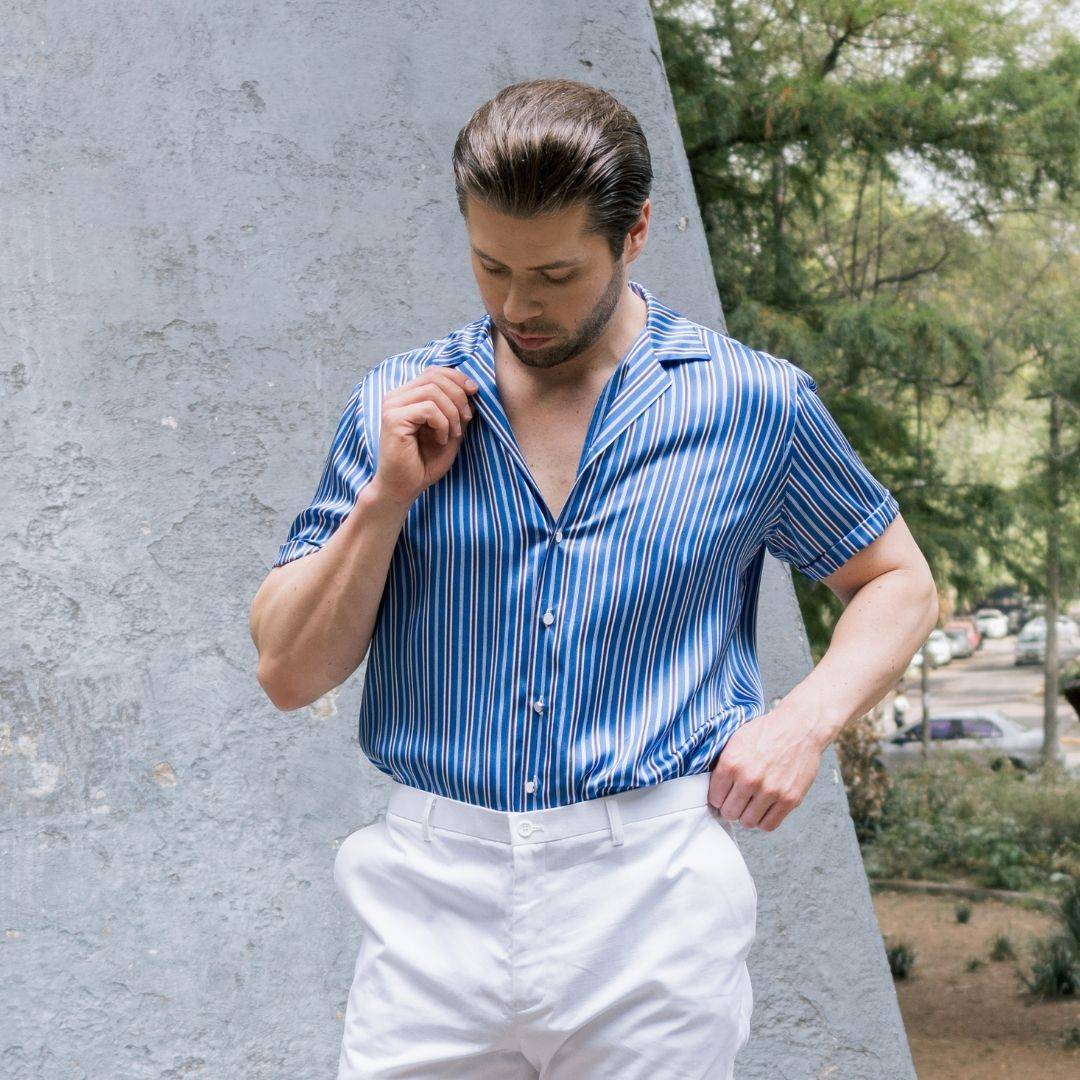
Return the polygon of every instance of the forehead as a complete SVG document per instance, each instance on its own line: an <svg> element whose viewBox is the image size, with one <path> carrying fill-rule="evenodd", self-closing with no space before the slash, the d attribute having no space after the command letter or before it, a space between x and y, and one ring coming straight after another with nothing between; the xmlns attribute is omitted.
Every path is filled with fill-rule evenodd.
<svg viewBox="0 0 1080 1080"><path fill-rule="evenodd" d="M469 197L467 201L467 228L471 247L479 255L512 267L535 268L540 264L562 262L567 265L585 261L605 246L601 237L585 234L586 212L582 202L545 215L529 217L515 217L501 213L489 205Z"/></svg>

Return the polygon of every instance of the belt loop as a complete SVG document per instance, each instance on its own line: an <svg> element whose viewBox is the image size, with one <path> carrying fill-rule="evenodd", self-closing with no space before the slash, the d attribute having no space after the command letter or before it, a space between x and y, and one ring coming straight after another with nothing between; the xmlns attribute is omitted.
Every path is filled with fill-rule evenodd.
<svg viewBox="0 0 1080 1080"><path fill-rule="evenodd" d="M423 833L425 841L430 841L432 838L430 820L432 811L436 802L436 796L433 794L429 794L424 811L423 822Z"/></svg>
<svg viewBox="0 0 1080 1080"><path fill-rule="evenodd" d="M616 799L612 796L608 796L604 798L604 804L607 812L612 839L613 846L617 846L623 844L622 817Z"/></svg>

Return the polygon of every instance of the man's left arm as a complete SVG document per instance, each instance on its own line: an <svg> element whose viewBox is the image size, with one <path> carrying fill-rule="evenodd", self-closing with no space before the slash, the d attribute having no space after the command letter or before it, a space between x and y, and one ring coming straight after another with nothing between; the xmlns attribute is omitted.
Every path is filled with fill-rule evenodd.
<svg viewBox="0 0 1080 1080"><path fill-rule="evenodd" d="M741 725L728 740L712 772L708 800L727 818L740 821L743 826L773 831L802 800L819 771L821 754L849 720L864 714L885 697L939 619L937 591L929 566L899 513L879 536L822 579L844 606L826 652L814 669L767 713Z"/></svg>

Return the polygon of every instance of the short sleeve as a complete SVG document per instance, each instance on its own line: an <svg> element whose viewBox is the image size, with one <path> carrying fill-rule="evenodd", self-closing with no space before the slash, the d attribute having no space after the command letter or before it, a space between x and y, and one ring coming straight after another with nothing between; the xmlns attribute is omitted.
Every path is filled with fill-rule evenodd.
<svg viewBox="0 0 1080 1080"><path fill-rule="evenodd" d="M363 378L352 390L340 418L324 463L320 480L310 504L296 516L273 564L276 567L317 550L327 542L354 506L359 492L372 478L375 472L366 438L363 417Z"/></svg>
<svg viewBox="0 0 1080 1080"><path fill-rule="evenodd" d="M766 533L766 548L777 558L790 563L803 574L818 581L835 571L852 556L877 538L900 511L896 498L868 470L819 397L815 380L804 370L792 364L795 374L794 415L786 477L777 505L777 511Z"/></svg>

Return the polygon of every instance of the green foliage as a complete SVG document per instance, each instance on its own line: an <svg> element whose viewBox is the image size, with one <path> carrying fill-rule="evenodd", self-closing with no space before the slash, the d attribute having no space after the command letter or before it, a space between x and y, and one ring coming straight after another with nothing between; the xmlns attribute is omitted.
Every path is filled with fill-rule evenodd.
<svg viewBox="0 0 1080 1080"><path fill-rule="evenodd" d="M1080 876L1072 880L1068 888L1064 891L1061 902L1061 920L1067 934L1079 951L1080 949Z"/></svg>
<svg viewBox="0 0 1080 1080"><path fill-rule="evenodd" d="M1043 939L1037 939L1034 945L1036 957L1029 974L1020 973L1020 977L1029 992L1041 998L1056 998L1080 993L1080 960L1070 939L1065 934L1056 934Z"/></svg>
<svg viewBox="0 0 1080 1080"><path fill-rule="evenodd" d="M989 955L992 961L1000 961L1015 958L1015 950L1011 940L1008 935L1002 934L996 934L993 940Z"/></svg>
<svg viewBox="0 0 1080 1080"><path fill-rule="evenodd" d="M1040 997L1049 998L1080 994L1080 876L1071 879L1062 896L1060 918L1063 930L1035 942L1036 959L1028 976L1021 972L1020 977L1030 992Z"/></svg>
<svg viewBox="0 0 1080 1080"><path fill-rule="evenodd" d="M883 805L879 827L872 840L863 845L864 864L869 875L920 880L950 880L961 876L983 886L1018 890L1053 889L1058 877L1080 874L1080 782L1065 775L1049 772L1028 775L1011 767L996 771L960 755L941 754L923 762L916 762L895 771Z"/></svg>
<svg viewBox="0 0 1080 1080"><path fill-rule="evenodd" d="M848 802L849 812L858 838L861 843L876 834L890 780L887 772L879 763L880 744L871 715L865 715L850 722L842 728L834 744Z"/></svg>
<svg viewBox="0 0 1080 1080"><path fill-rule="evenodd" d="M954 912L956 919L958 923L965 924L969 922L971 917L972 911L971 906L964 901L955 905Z"/></svg>
<svg viewBox="0 0 1080 1080"><path fill-rule="evenodd" d="M894 979L907 978L915 962L916 953L913 947L908 943L902 942L887 948L887 957L891 973Z"/></svg>
<svg viewBox="0 0 1080 1080"><path fill-rule="evenodd" d="M1080 363L1077 358L1075 203L1080 141L1080 43L1055 25L1055 3L1020 8L994 0L819 1L783 6L760 0L653 0L653 11L729 332L749 345L790 359L813 373L827 405L871 471L891 489L943 592L950 585L958 601L975 603L992 586L1016 581L1041 594L1048 522L1062 520L1062 536L1080 536L1080 500L1062 498L1080 465ZM1061 404L1062 450L1050 455L1043 430L1033 451L1015 439L1028 413L1008 430L1015 466L1024 489L1015 492L1000 469L950 454L942 436L961 423L996 424L1016 402L1037 404L1040 426L1053 398ZM840 609L828 588L795 574L794 578L815 659L825 650ZM1061 549L1063 586L1075 581L1080 553L1075 540ZM931 182L928 194L911 188L912 164Z"/></svg>

